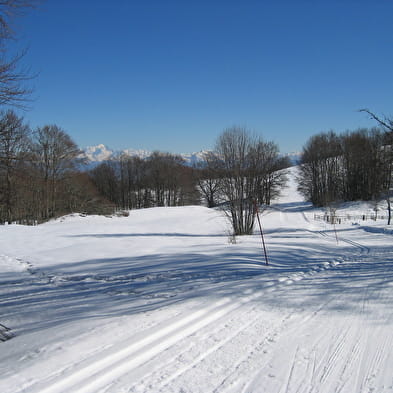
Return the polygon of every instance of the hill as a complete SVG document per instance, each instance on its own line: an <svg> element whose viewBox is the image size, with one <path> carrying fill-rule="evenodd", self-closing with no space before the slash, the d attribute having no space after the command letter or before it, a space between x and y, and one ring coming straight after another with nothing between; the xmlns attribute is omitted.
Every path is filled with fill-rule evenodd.
<svg viewBox="0 0 393 393"><path fill-rule="evenodd" d="M1 393L186 392L267 392L271 393L294 392L346 393L363 392L391 393L393 388L392 366L393 324L393 270L392 236L382 221L347 222L334 226L314 219L314 214L322 212L304 202L296 190L294 179L296 169L291 169L291 183L278 201L261 214L270 265L265 267L259 233L229 241L229 224L221 211L197 206L135 210L127 217L112 217L72 215L34 227L12 225L0 227L0 322L13 337L0 343L0 389Z"/></svg>

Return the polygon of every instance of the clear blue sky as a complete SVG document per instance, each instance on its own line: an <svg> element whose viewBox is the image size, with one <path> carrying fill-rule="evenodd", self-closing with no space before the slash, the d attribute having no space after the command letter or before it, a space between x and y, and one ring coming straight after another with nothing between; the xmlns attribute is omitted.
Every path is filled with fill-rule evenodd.
<svg viewBox="0 0 393 393"><path fill-rule="evenodd" d="M376 124L357 110L366 107L380 115L393 116L393 0L258 1L204 0L155 1L143 0L47 0L18 21L19 45L30 47L25 61L38 76L33 82L35 90L31 110L23 114L33 127L55 123L67 131L80 147L102 143L114 149L129 148L177 152L191 152L212 148L222 129L235 125L244 126L279 145L281 152L298 151L312 134L332 129L338 132Z"/></svg>

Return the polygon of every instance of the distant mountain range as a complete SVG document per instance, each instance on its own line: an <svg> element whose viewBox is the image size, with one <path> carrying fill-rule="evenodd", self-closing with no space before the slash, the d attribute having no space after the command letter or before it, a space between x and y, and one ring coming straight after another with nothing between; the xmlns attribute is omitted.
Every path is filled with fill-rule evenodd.
<svg viewBox="0 0 393 393"><path fill-rule="evenodd" d="M152 151L131 149L115 150L110 149L103 144L100 144L96 146L91 146L87 147L84 151L84 157L88 159L89 163L92 165L97 164L101 162L110 160L115 158L122 154L126 154L132 157L138 157L144 159L148 157L152 154ZM191 165L203 159L203 155L208 151L199 151L201 152L178 154L185 160L186 164Z"/></svg>
<svg viewBox="0 0 393 393"><path fill-rule="evenodd" d="M103 144L101 144L94 146L88 146L84 151L84 156L89 162L88 166L94 166L104 161L107 161L113 159L121 154L126 154L133 157L135 156L144 159L150 156L152 153L152 151L131 149L115 150L110 149ZM201 152L178 154L185 160L185 164L192 165L197 162L202 160L204 155L208 151L199 151ZM293 164L297 164L300 157L300 153L296 152L286 154L290 159Z"/></svg>

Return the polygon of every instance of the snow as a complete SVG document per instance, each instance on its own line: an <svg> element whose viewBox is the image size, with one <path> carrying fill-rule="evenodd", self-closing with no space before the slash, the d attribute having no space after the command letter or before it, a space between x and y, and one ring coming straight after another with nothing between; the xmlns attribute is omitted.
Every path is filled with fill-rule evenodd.
<svg viewBox="0 0 393 393"><path fill-rule="evenodd" d="M296 190L294 167L290 174L290 184L278 201L261 214L270 265L265 267L259 234L237 238L236 244L230 241L230 227L222 212L198 206L131 211L129 217L80 216L76 214L35 227L12 225L0 227L0 324L10 329L15 337L0 343L0 392L5 393L39 393L224 392L228 393L353 392L393 393L393 312L393 265L392 232L385 222L371 220L357 225L350 222L335 226L314 220L314 214L321 211L304 202Z"/></svg>
<svg viewBox="0 0 393 393"><path fill-rule="evenodd" d="M85 148L81 156L89 161L88 162L87 166L92 168L105 161L108 161L116 158L123 154L125 154L131 157L138 157L142 159L146 159L154 153L151 151L140 149L134 149L130 148L121 150L113 150L102 144L94 146L89 146ZM202 160L208 151L199 151L201 152L187 153L181 153L180 155L184 160L186 164L191 166L197 163Z"/></svg>

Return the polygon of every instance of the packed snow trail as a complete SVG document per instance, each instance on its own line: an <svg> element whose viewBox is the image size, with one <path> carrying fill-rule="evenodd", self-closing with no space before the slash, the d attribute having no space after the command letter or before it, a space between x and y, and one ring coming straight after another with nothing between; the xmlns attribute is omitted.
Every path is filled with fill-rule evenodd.
<svg viewBox="0 0 393 393"><path fill-rule="evenodd" d="M393 300L393 255L390 232L376 226L341 225L338 229L338 243L331 226L313 220L313 210L300 199L292 182L285 196L262 215L271 266L265 267L258 235L238 238L237 244L229 244L227 236L227 223L220 212L198 207L133 211L129 218L71 217L34 228L14 226L0 228L0 322L11 329L16 336L0 344L0 392L5 393L111 393L152 392L301 393L384 393L393 392L393 318L391 305Z"/></svg>

